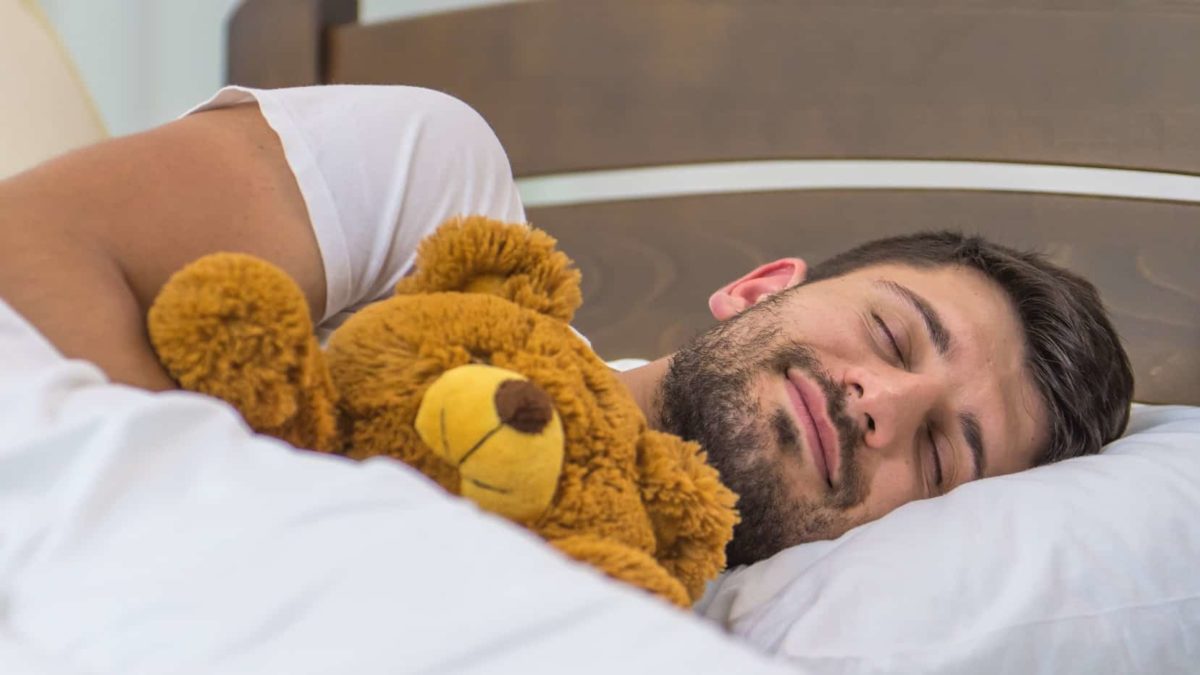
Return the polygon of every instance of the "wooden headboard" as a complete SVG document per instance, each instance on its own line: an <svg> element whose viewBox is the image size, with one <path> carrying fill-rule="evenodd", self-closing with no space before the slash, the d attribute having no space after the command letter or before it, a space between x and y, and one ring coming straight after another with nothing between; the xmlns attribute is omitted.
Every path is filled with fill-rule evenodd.
<svg viewBox="0 0 1200 675"><path fill-rule="evenodd" d="M677 189L676 194L531 200L529 220L555 235L584 272L585 304L576 321L606 358L662 355L711 323L705 303L708 293L764 260L795 254L815 261L873 237L922 229L962 228L1020 248L1035 248L1097 283L1136 366L1139 401L1200 403L1200 6L1178 0L556 0L509 3L374 24L360 24L355 1L252 0L244 2L230 23L229 72L233 83L265 87L325 83L402 83L444 90L471 104L490 122L508 151L518 179L568 174L591 186L592 171L664 166L721 170L741 181L735 189ZM793 184L744 182L763 167L793 174ZM809 179L860 170L876 178L821 182ZM642 174L649 184L667 174Z"/></svg>

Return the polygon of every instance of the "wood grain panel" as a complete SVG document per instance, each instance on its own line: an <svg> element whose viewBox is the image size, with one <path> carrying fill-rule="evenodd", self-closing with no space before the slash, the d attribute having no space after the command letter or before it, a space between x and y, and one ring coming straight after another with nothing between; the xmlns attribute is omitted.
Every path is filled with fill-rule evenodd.
<svg viewBox="0 0 1200 675"><path fill-rule="evenodd" d="M550 0L487 7L380 24L337 26L330 34L330 82L417 84L447 91L475 106L492 124L508 150L518 176L573 170L735 159L802 158L932 158L1063 163L1200 172L1200 5L1179 0L694 0Z"/></svg>
<svg viewBox="0 0 1200 675"><path fill-rule="evenodd" d="M1144 402L1200 403L1200 206L1157 202L1006 193L895 191L795 191L650 200L530 210L530 221L554 234L583 271L585 303L575 322L605 358L659 356L673 350L698 331L712 324L705 303L710 292L766 260L797 254L816 262L855 244L884 235L927 229L948 228L980 233L1011 246L1037 249L1093 281L1098 287L1129 350L1137 375L1137 397Z"/></svg>

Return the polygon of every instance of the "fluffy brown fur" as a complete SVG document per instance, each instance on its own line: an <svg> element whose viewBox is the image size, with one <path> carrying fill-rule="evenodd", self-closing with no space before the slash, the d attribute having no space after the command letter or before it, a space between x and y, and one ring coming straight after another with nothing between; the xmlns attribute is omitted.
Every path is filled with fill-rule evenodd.
<svg viewBox="0 0 1200 675"><path fill-rule="evenodd" d="M525 525L569 555L682 606L690 605L725 565L724 551L735 525L734 495L722 485L698 445L651 430L626 389L599 358L567 326L580 301L579 276L550 236L528 227L472 218L447 223L421 245L415 272L398 285L396 295L361 310L334 333L323 352L317 344L302 293L283 272L254 257L231 254L210 255L177 273L161 292L149 315L150 335L161 360L182 387L220 397L236 407L253 428L301 447L362 458L384 455L402 459L457 495L463 482L458 469L432 452L414 429L415 416L430 385L446 371L470 363L485 363L520 373L548 394L562 423L564 442L562 464L551 505Z"/></svg>

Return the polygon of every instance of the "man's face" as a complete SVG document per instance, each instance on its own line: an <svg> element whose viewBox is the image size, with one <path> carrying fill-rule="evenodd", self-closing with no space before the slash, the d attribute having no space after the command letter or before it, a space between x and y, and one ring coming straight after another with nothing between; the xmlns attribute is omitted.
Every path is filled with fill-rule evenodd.
<svg viewBox="0 0 1200 675"><path fill-rule="evenodd" d="M725 321L674 355L659 394L664 429L700 442L724 480L738 495L742 521L728 550L730 565L753 562L794 544L837 537L853 527L878 518L908 501L940 495L969 480L1027 469L1048 436L1045 409L1025 369L1022 331L1016 313L1001 289L978 271L956 266L925 269L889 264L863 268L850 274L781 291Z"/></svg>

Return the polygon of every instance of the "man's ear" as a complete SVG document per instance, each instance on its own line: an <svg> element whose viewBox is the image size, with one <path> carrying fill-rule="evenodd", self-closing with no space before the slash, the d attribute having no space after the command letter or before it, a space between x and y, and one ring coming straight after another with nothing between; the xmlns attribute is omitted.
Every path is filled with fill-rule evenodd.
<svg viewBox="0 0 1200 675"><path fill-rule="evenodd" d="M780 291L802 283L806 278L807 264L800 258L785 258L759 266L747 274L716 291L709 299L710 312L716 319L723 321L741 312L747 308Z"/></svg>

